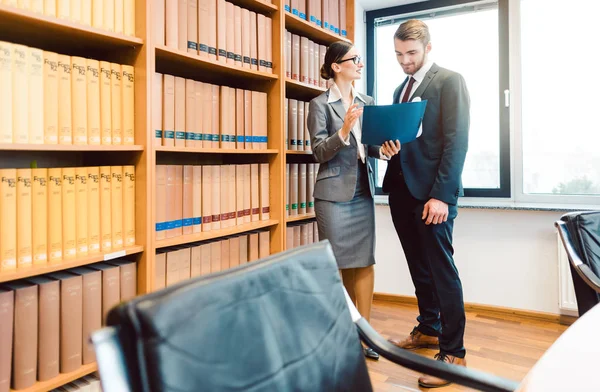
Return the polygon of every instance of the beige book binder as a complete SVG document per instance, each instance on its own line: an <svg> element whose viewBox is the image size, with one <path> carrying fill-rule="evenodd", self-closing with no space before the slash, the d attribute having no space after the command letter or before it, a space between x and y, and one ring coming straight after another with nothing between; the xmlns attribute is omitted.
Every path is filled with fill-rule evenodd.
<svg viewBox="0 0 600 392"><path fill-rule="evenodd" d="M317 23L317 16L315 12L315 5L316 1L314 0L306 0L306 20L310 22L308 23L315 24Z"/></svg>
<svg viewBox="0 0 600 392"><path fill-rule="evenodd" d="M300 245L303 246L308 244L308 226L311 224L303 224L301 225L300 226Z"/></svg>
<svg viewBox="0 0 600 392"><path fill-rule="evenodd" d="M288 250L293 249L294 245L293 236L293 226L288 224L286 228L286 236L285 249Z"/></svg>
<svg viewBox="0 0 600 392"><path fill-rule="evenodd" d="M307 20L306 9L306 1L309 1L307 0L298 0L298 15L301 19L306 20Z"/></svg>
<svg viewBox="0 0 600 392"><path fill-rule="evenodd" d="M299 165L299 171L298 175L299 179L298 184L298 202L299 206L298 213L300 215L305 215L307 212L307 195L306 197L307 189L307 164L303 163Z"/></svg>
<svg viewBox="0 0 600 392"><path fill-rule="evenodd" d="M217 26L217 0L203 0L208 2L208 7L209 21L208 25L209 31L209 43L208 41L209 49L209 59L213 60L217 60L217 43L218 39Z"/></svg>
<svg viewBox="0 0 600 392"><path fill-rule="evenodd" d="M214 241L210 243L211 265L211 273L213 273L221 271L221 245L219 241Z"/></svg>
<svg viewBox="0 0 600 392"><path fill-rule="evenodd" d="M162 114L163 90L162 92L163 84L163 75L160 73L154 73L153 82L153 86L152 119L152 127L154 134L154 146L161 146L162 144L163 131L162 124Z"/></svg>
<svg viewBox="0 0 600 392"><path fill-rule="evenodd" d="M229 264L230 268L233 268L239 266L240 262L240 237L235 236L237 237L233 237L229 238Z"/></svg>
<svg viewBox="0 0 600 392"><path fill-rule="evenodd" d="M300 56L301 48L301 37L295 34L292 34L292 65L291 63L292 69L292 79L295 80L300 81L301 71L301 60Z"/></svg>
<svg viewBox="0 0 600 392"><path fill-rule="evenodd" d="M227 60L227 64L232 65L236 65L235 62L235 8L233 4L229 2L225 2L226 26L226 30L225 34L226 40Z"/></svg>
<svg viewBox="0 0 600 392"><path fill-rule="evenodd" d="M286 30L285 35L286 40L285 41L285 62L286 78L292 78L292 33Z"/></svg>
<svg viewBox="0 0 600 392"><path fill-rule="evenodd" d="M73 145L88 145L87 119L87 80L86 76L87 62L85 58L73 56L71 60L72 71L71 76L71 100Z"/></svg>
<svg viewBox="0 0 600 392"><path fill-rule="evenodd" d="M291 1L289 0L285 0L284 5L284 9L286 12L290 12L291 14Z"/></svg>
<svg viewBox="0 0 600 392"><path fill-rule="evenodd" d="M190 278L196 277L201 275L201 248L199 244L195 243L189 244L190 256Z"/></svg>
<svg viewBox="0 0 600 392"><path fill-rule="evenodd" d="M102 0L103 4L103 23L104 29L112 32L115 31L115 0ZM56 0L60 2L62 0Z"/></svg>
<svg viewBox="0 0 600 392"><path fill-rule="evenodd" d="M308 72L309 61L308 58L309 52L308 45L309 41L307 37L301 37L300 40L300 82L305 83L309 83Z"/></svg>
<svg viewBox="0 0 600 392"><path fill-rule="evenodd" d="M266 34L266 59L267 63L266 65L268 73L273 73L273 26L272 19L267 16L265 20Z"/></svg>
<svg viewBox="0 0 600 392"><path fill-rule="evenodd" d="M12 378L12 388L16 390L28 388L36 383L37 367L38 333L38 286L33 284L22 281L5 283L6 288L14 291L14 308Z"/></svg>
<svg viewBox="0 0 600 392"><path fill-rule="evenodd" d="M34 144L44 144L44 125L43 120L44 106L44 93L43 89L44 81L44 59L43 50L29 47L27 49L27 68L28 90L28 120L29 130L28 128L29 143Z"/></svg>
<svg viewBox="0 0 600 392"><path fill-rule="evenodd" d="M166 254L166 274L165 281L167 287L179 282L179 271L181 262L180 261L180 254L178 249L174 248L169 248Z"/></svg>
<svg viewBox="0 0 600 392"><path fill-rule="evenodd" d="M321 10L322 20L322 26L325 30L330 31L330 23L331 25L329 7L330 0L321 0L321 4L322 6Z"/></svg>
<svg viewBox="0 0 600 392"><path fill-rule="evenodd" d="M125 35L131 36L135 36L135 0L123 0L123 19L124 26L123 30Z"/></svg>
<svg viewBox="0 0 600 392"><path fill-rule="evenodd" d="M13 336L14 314L14 291L0 288L0 317L3 321L0 325L0 391L5 392L9 392L12 367L12 350Z"/></svg>
<svg viewBox="0 0 600 392"><path fill-rule="evenodd" d="M229 190L229 182L228 173L229 175L228 165L219 165L220 173L220 210L221 230L230 226L229 207L229 198L227 197Z"/></svg>
<svg viewBox="0 0 600 392"><path fill-rule="evenodd" d="M304 102L304 117L303 121L304 125L304 150L307 151L311 151L310 133L308 129L308 124L307 122L308 118L309 106L309 102Z"/></svg>
<svg viewBox="0 0 600 392"><path fill-rule="evenodd" d="M102 271L102 325L106 325L106 318L108 311L120 302L120 272L119 267L103 263L97 263L89 265L89 268L100 271Z"/></svg>
<svg viewBox="0 0 600 392"><path fill-rule="evenodd" d="M235 106L234 104L235 112L235 141L234 141L236 149L244 149L244 131L245 127L244 116L244 89L235 89Z"/></svg>
<svg viewBox="0 0 600 392"><path fill-rule="evenodd" d="M253 116L252 95L252 91L244 90L244 149L252 149L252 138L253 130L252 126L253 122Z"/></svg>
<svg viewBox="0 0 600 392"><path fill-rule="evenodd" d="M85 167L77 167L75 170L75 206L74 204L76 220L76 247L77 257L83 257L88 255L88 192L88 187L87 183L88 175L88 169Z"/></svg>
<svg viewBox="0 0 600 392"><path fill-rule="evenodd" d="M156 165L156 183L155 226L155 240L162 240L166 238L166 231L168 214L167 209L171 207L167 205L168 198L167 195L167 165Z"/></svg>
<svg viewBox="0 0 600 392"><path fill-rule="evenodd" d="M87 68L86 73L86 93L87 115L87 128L88 144L93 145L101 145L101 132L100 109L100 68L99 61L90 59L86 59L86 64Z"/></svg>
<svg viewBox="0 0 600 392"><path fill-rule="evenodd" d="M100 174L99 167L88 167L87 170L88 182L87 180L88 190L88 253L91 255L100 253L101 249L100 243L101 239L100 220Z"/></svg>
<svg viewBox="0 0 600 392"><path fill-rule="evenodd" d="M60 19L67 20L71 19L70 15L71 15L70 5L71 1L69 0L56 0L56 16Z"/></svg>
<svg viewBox="0 0 600 392"><path fill-rule="evenodd" d="M259 259L259 234L256 232L250 232L248 235L248 262L250 262L255 261Z"/></svg>
<svg viewBox="0 0 600 392"><path fill-rule="evenodd" d="M175 188L176 186L176 169L174 165L167 165L165 171L166 175L165 179L166 211L165 221L164 222L165 238L171 238L176 237L177 234L174 225L176 221L176 205L177 193Z"/></svg>
<svg viewBox="0 0 600 392"><path fill-rule="evenodd" d="M226 0L216 0L217 6L216 12L217 22L216 29L217 27L217 59L219 62L226 63L227 61L227 39L226 35L227 29Z"/></svg>
<svg viewBox="0 0 600 392"><path fill-rule="evenodd" d="M31 187L32 174L31 169L16 169L16 227L12 227L14 231L16 228L17 250L17 268L26 268L31 267L32 263L32 185ZM0 220L4 219L3 215Z"/></svg>
<svg viewBox="0 0 600 392"><path fill-rule="evenodd" d="M110 252L112 248L112 214L111 205L112 201L111 194L111 170L110 166L102 166L99 168L100 176L100 240L101 252L106 253Z"/></svg>
<svg viewBox="0 0 600 392"><path fill-rule="evenodd" d="M122 75L121 66L115 63L111 63L111 113L112 135L112 145L119 145L123 144L123 132L122 123L123 119L122 106Z"/></svg>
<svg viewBox="0 0 600 392"><path fill-rule="evenodd" d="M286 191L285 195L286 199L285 203L285 215L287 218L290 214L290 164L286 164L286 172L285 181Z"/></svg>
<svg viewBox="0 0 600 392"><path fill-rule="evenodd" d="M305 130L304 125L305 127L304 102L299 100L297 103L297 119L296 124L297 130L296 128L297 142L297 150L304 150L304 140Z"/></svg>
<svg viewBox="0 0 600 392"><path fill-rule="evenodd" d="M234 55L235 65L239 67L243 67L242 48L243 44L242 43L243 39L242 34L242 9L238 6L234 6Z"/></svg>
<svg viewBox="0 0 600 392"><path fill-rule="evenodd" d="M123 145L134 145L134 70L133 66L125 65L121 65L122 75L122 123Z"/></svg>
<svg viewBox="0 0 600 392"><path fill-rule="evenodd" d="M62 169L62 227L63 253L63 260L69 260L77 258L77 243L76 220L76 199L75 176L75 168L68 167Z"/></svg>
<svg viewBox="0 0 600 392"><path fill-rule="evenodd" d="M187 52L188 36L188 0L178 0L177 10L178 14L177 21L178 25L177 29L178 33L178 40L177 49L183 52Z"/></svg>
<svg viewBox="0 0 600 392"><path fill-rule="evenodd" d="M63 238L62 234L63 230L62 191L62 170L59 168L48 168L48 202L47 207L48 217L47 221L48 247L48 259L50 264L59 264L63 257Z"/></svg>
<svg viewBox="0 0 600 392"><path fill-rule="evenodd" d="M313 44L313 56L314 54L313 63L313 68L314 66L313 73L313 85L318 86L320 85L321 76L320 75L320 69L321 67L319 50L320 46L315 42ZM318 1L320 0L316 0L314 1Z"/></svg>
<svg viewBox="0 0 600 392"><path fill-rule="evenodd" d="M250 49L251 69L258 71L259 70L258 53L258 45L257 38L258 40L257 23L257 15L254 11L250 11Z"/></svg>
<svg viewBox="0 0 600 392"><path fill-rule="evenodd" d="M210 231L212 227L212 167L206 165L202 167L202 231L205 232Z"/></svg>
<svg viewBox="0 0 600 392"><path fill-rule="evenodd" d="M182 228L183 235L188 235L193 233L193 214L194 210L193 189L193 166L189 165L185 165L183 168L183 201L182 199L183 207L183 222L182 220L183 230Z"/></svg>
<svg viewBox="0 0 600 392"><path fill-rule="evenodd" d="M44 0L43 3L43 14L47 16L56 17L57 15L57 4L56 0Z"/></svg>
<svg viewBox="0 0 600 392"><path fill-rule="evenodd" d="M99 61L100 69L100 114L101 136L101 141L102 145L111 145L112 144L112 103L111 105L112 97L111 89L112 87L112 80L111 63L104 61Z"/></svg>
<svg viewBox="0 0 600 392"><path fill-rule="evenodd" d="M197 117L196 108L196 90L195 92L196 82L190 79L185 79L185 147L192 148L196 148L196 121Z"/></svg>
<svg viewBox="0 0 600 392"><path fill-rule="evenodd" d="M314 59L315 61L314 50L315 44L312 40L308 40L308 54L307 59L308 63L307 70L308 74L307 75L308 79L307 83L311 85L314 85L315 76L315 72Z"/></svg>
<svg viewBox="0 0 600 392"><path fill-rule="evenodd" d="M202 232L202 166L195 165L193 166L192 183L192 200L193 205L192 209L193 223L192 221L193 229L193 233L198 233Z"/></svg>
<svg viewBox="0 0 600 392"><path fill-rule="evenodd" d="M230 241L227 237L226 239L222 239L220 242L221 248L221 270L226 270L230 268Z"/></svg>
<svg viewBox="0 0 600 392"><path fill-rule="evenodd" d="M260 231L259 234L259 258L261 259L266 257L270 255L270 231L266 230L264 231Z"/></svg>
<svg viewBox="0 0 600 392"><path fill-rule="evenodd" d="M260 220L270 220L270 201L269 166L268 162L259 164L260 178Z"/></svg>
<svg viewBox="0 0 600 392"><path fill-rule="evenodd" d="M340 33L339 16L339 0L330 0L330 19L332 20L333 26L333 31L336 35Z"/></svg>
<svg viewBox="0 0 600 392"><path fill-rule="evenodd" d="M135 169L133 165L123 166L123 238L125 248L135 245L136 241L135 230Z"/></svg>
<svg viewBox="0 0 600 392"><path fill-rule="evenodd" d="M227 86L220 86L220 105L219 112L220 116L219 123L220 124L219 131L219 147L226 150L229 146L230 138L230 116L231 118L230 108L229 104L230 100L229 96L232 89Z"/></svg>
<svg viewBox="0 0 600 392"><path fill-rule="evenodd" d="M199 56L206 58L208 57L208 50L209 32L210 34L209 25L209 0L197 0L197 19L198 23L197 34L197 47Z"/></svg>
<svg viewBox="0 0 600 392"><path fill-rule="evenodd" d="M175 188L174 186L175 193L175 215L174 213L175 221L174 228L172 232L176 236L181 236L183 232L183 169L183 165L175 165Z"/></svg>
<svg viewBox="0 0 600 392"><path fill-rule="evenodd" d="M104 27L103 13L104 11L104 0L92 0L92 27L103 29ZM44 0L46 5L50 2L54 2L57 0ZM46 6L45 8L45 14L46 12Z"/></svg>
<svg viewBox="0 0 600 392"><path fill-rule="evenodd" d="M175 146L175 76L165 74L163 77L164 81L163 90L163 104L162 111L163 125L162 127L163 133L162 146Z"/></svg>
<svg viewBox="0 0 600 392"><path fill-rule="evenodd" d="M173 49L179 49L179 29L180 29L178 21L179 14L178 12L179 4L179 0L165 0L165 36L166 46Z"/></svg>
<svg viewBox="0 0 600 392"><path fill-rule="evenodd" d="M306 212L309 214L314 213L314 199L313 192L314 194L315 175L314 168L315 166L312 162L307 165L307 180L306 185L307 183L306 193L307 203Z"/></svg>
<svg viewBox="0 0 600 392"><path fill-rule="evenodd" d="M299 168L297 163L291 163L290 166L290 175L289 179L290 183L290 201L291 207L290 212L290 216L294 216L298 215L298 174Z"/></svg>
<svg viewBox="0 0 600 392"><path fill-rule="evenodd" d="M266 30L266 17L262 14L257 14L257 44L258 64L259 62L258 70L261 72L267 72L267 51L266 47L267 43Z"/></svg>
<svg viewBox="0 0 600 392"><path fill-rule="evenodd" d="M0 89L0 143L6 144L13 142L13 112L12 76L12 60L13 52L11 43L0 41L0 85L4 87Z"/></svg>
<svg viewBox="0 0 600 392"><path fill-rule="evenodd" d="M152 0L152 11L154 18L154 40L155 44L161 46L165 45L165 26L166 22L165 9L165 0Z"/></svg>
<svg viewBox="0 0 600 392"><path fill-rule="evenodd" d="M203 126L202 122L203 120L203 108L204 104L203 101L204 83L197 81L194 82L195 100L195 109L193 110L195 118L194 124L195 124L194 138L195 144L195 148L202 148L202 144Z"/></svg>
<svg viewBox="0 0 600 392"><path fill-rule="evenodd" d="M212 85L208 83L203 83L202 94L202 141L199 147L206 148L212 148L212 129L213 125L212 114L213 109L212 106Z"/></svg>
<svg viewBox="0 0 600 392"><path fill-rule="evenodd" d="M220 90L218 85L211 85L212 95L212 124L211 141L212 139L211 148L219 148L220 121L220 115L219 117L220 110L219 106L220 102Z"/></svg>
<svg viewBox="0 0 600 392"><path fill-rule="evenodd" d="M128 301L136 296L137 290L137 265L135 261L116 259L107 262L107 264L119 267L120 283L120 301Z"/></svg>
<svg viewBox="0 0 600 392"><path fill-rule="evenodd" d="M297 122L298 114L297 116L298 101L294 99L289 99L288 120L288 150L298 150L298 141L297 126Z"/></svg>
<svg viewBox="0 0 600 392"><path fill-rule="evenodd" d="M244 234L239 236L239 263L240 265L244 264L248 262L248 235Z"/></svg>
<svg viewBox="0 0 600 392"><path fill-rule="evenodd" d="M229 211L230 227L236 226L237 219L236 218L237 214L236 205L237 196L236 198L236 169L235 165L228 165L229 172L228 175L228 180L229 188L228 192L229 204Z"/></svg>
<svg viewBox="0 0 600 392"><path fill-rule="evenodd" d="M186 117L185 104L186 97L185 88L186 83L184 78L180 77L175 77L175 123L174 121L175 129L175 147L185 147L185 121Z"/></svg>
<svg viewBox="0 0 600 392"><path fill-rule="evenodd" d="M48 275L52 278L60 281L60 302L61 306L60 315L60 373L66 373L71 372L78 369L82 364L83 315L83 297L82 286L83 280L81 276L61 272Z"/></svg>
<svg viewBox="0 0 600 392"><path fill-rule="evenodd" d="M314 238L313 223L311 222L306 224L307 228L308 244L310 244L314 243Z"/></svg>
<svg viewBox="0 0 600 392"><path fill-rule="evenodd" d="M29 142L29 112L28 108L29 100L28 96L29 91L28 86L28 48L23 45L13 44L12 47L12 99L13 143L26 144Z"/></svg>
<svg viewBox="0 0 600 392"><path fill-rule="evenodd" d="M236 225L240 225L244 224L244 175L245 177L244 165L235 165L235 176L236 184L235 182L236 208Z"/></svg>
<svg viewBox="0 0 600 392"><path fill-rule="evenodd" d="M160 290L166 286L166 256L167 254L161 250L157 250L155 257L155 276L154 291Z"/></svg>
<svg viewBox="0 0 600 392"><path fill-rule="evenodd" d="M220 188L222 179L221 178L221 172L219 164L211 166L211 175L212 183L210 188L212 191L211 201L212 213L212 224L211 226L212 230L217 230L221 229L221 195Z"/></svg>
<svg viewBox="0 0 600 392"><path fill-rule="evenodd" d="M187 0L187 52L193 55L198 55L198 27L199 29L198 18L199 14L198 9L198 0Z"/></svg>
<svg viewBox="0 0 600 392"><path fill-rule="evenodd" d="M123 166L110 166L111 182L111 228L112 240L111 244L112 250L118 250L123 248L123 170Z"/></svg>
<svg viewBox="0 0 600 392"><path fill-rule="evenodd" d="M43 168L32 169L32 185L31 194L32 199L31 206L32 220L35 224L32 223L32 261L33 265L44 265L48 262L47 251L47 202L48 198L47 175L47 169Z"/></svg>
<svg viewBox="0 0 600 392"><path fill-rule="evenodd" d="M123 34L124 32L124 0L114 0L114 31L119 34Z"/></svg>
<svg viewBox="0 0 600 392"><path fill-rule="evenodd" d="M313 238L313 242L319 242L320 240L319 236L318 225L316 221L314 221L313 224L313 232L314 236Z"/></svg>
<svg viewBox="0 0 600 392"><path fill-rule="evenodd" d="M339 0L339 34L343 37L347 37L347 33L346 24L347 21L346 0Z"/></svg>
<svg viewBox="0 0 600 392"><path fill-rule="evenodd" d="M260 188L259 173L259 164L250 164L251 190L251 222L260 221L260 193L259 186Z"/></svg>
<svg viewBox="0 0 600 392"><path fill-rule="evenodd" d="M243 206L244 210L244 223L246 224L252 222L252 196L251 173L251 169L250 164L243 164L244 190L243 192L244 196Z"/></svg>
<svg viewBox="0 0 600 392"><path fill-rule="evenodd" d="M209 243L203 243L198 247L200 248L201 260L200 265L201 263L201 270L200 274L205 275L211 273L211 244Z"/></svg>
<svg viewBox="0 0 600 392"><path fill-rule="evenodd" d="M241 9L241 25L242 51L241 49L243 67L249 69L251 68L250 45L251 45L250 36L250 10L243 8L245 9Z"/></svg>
<svg viewBox="0 0 600 392"><path fill-rule="evenodd" d="M260 92L256 91L251 91L251 108L252 112L251 121L251 138L252 142L251 145L251 149L255 150L260 149L260 145L261 123L261 101Z"/></svg>
<svg viewBox="0 0 600 392"><path fill-rule="evenodd" d="M295 225L293 228L293 232L294 248L301 246L301 230L300 225Z"/></svg>
<svg viewBox="0 0 600 392"><path fill-rule="evenodd" d="M299 6L298 2L301 0L290 0L291 10L292 14L296 16L299 16Z"/></svg>
<svg viewBox="0 0 600 392"><path fill-rule="evenodd" d="M320 45L319 48L319 70L322 65L323 65L325 60L326 48L324 45ZM320 78L320 87L325 88L327 87L327 80ZM325 0L321 0L325 3L327 1Z"/></svg>

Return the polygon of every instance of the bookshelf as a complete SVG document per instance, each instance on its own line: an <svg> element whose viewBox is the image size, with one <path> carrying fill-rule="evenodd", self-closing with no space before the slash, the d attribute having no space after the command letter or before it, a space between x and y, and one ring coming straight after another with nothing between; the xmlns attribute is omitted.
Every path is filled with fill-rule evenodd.
<svg viewBox="0 0 600 392"><path fill-rule="evenodd" d="M230 0L233 4L264 15L272 20L272 72L262 72L226 64L157 43L155 37L157 0L135 0L135 33L131 35L117 33L72 21L0 4L0 40L62 54L133 66L135 78L134 87L134 145L0 144L0 168L27 168L33 159L39 167L67 167L132 165L135 169L135 244L121 249L72 259L58 263L0 272L0 285L20 280L122 257L137 262L137 293L141 295L154 291L156 250L264 230L270 233L270 254L286 250L286 224L314 218L314 213L286 218L286 165L289 160L312 161L311 152L287 150L285 130L285 99L288 95L307 102L326 90L285 78L285 29L325 45L343 38L299 18L284 10L284 0ZM268 219L226 228L160 240L156 240L156 167L162 164L242 164L267 162L269 173L269 196L270 215ZM155 140L155 130L152 123L154 94L160 94L153 88L153 76L157 72L203 82L266 93L268 140L265 150L157 146ZM18 391L34 392L50 390L97 371L97 365L93 363ZM353 40L354 0L346 0L348 40Z"/></svg>

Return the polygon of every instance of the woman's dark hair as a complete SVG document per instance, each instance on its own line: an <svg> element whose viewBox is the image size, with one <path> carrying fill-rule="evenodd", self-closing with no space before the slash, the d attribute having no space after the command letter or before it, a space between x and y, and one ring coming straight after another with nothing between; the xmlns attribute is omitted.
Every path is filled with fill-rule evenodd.
<svg viewBox="0 0 600 392"><path fill-rule="evenodd" d="M338 62L352 49L353 45L345 41L338 41L331 44L327 49L325 56L324 63L321 67L320 72L321 77L326 80L332 79L334 77L334 73L331 66L333 64Z"/></svg>

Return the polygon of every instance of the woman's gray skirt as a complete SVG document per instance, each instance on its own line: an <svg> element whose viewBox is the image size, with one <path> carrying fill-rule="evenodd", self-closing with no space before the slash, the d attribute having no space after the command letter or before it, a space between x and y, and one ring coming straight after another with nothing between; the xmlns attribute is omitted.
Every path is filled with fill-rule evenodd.
<svg viewBox="0 0 600 392"><path fill-rule="evenodd" d="M370 193L366 166L359 161L357 167L357 181L353 199L347 202L333 202L319 199L315 199L315 210L320 240L328 239L332 246L339 269L366 267L375 264L374 254L375 248L375 224L374 201Z"/></svg>

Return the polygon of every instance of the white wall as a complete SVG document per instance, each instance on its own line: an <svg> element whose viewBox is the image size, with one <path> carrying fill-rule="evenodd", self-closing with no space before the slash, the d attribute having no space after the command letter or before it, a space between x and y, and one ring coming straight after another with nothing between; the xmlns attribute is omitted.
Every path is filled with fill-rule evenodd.
<svg viewBox="0 0 600 392"><path fill-rule="evenodd" d="M558 262L556 233L553 223L564 213L560 212L509 210L477 209L461 208L455 221L454 236L455 260L463 285L465 302L558 314ZM414 287L411 280L401 246L392 223L388 206L376 205L376 235L377 233L375 292L414 296Z"/></svg>
<svg viewBox="0 0 600 392"><path fill-rule="evenodd" d="M355 47L357 48L363 59L363 64L366 64L366 23L363 22L364 8L362 5L355 1L355 35L354 39ZM362 71L362 79L355 82L355 86L358 91L366 95L366 85L367 71L365 66Z"/></svg>

